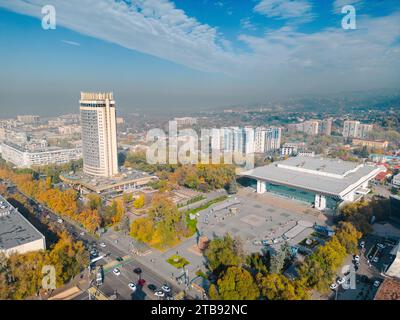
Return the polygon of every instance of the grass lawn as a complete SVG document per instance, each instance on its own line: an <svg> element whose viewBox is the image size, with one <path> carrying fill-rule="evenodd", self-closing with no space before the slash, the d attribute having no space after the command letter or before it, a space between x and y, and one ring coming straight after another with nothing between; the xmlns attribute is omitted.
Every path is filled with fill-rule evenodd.
<svg viewBox="0 0 400 320"><path fill-rule="evenodd" d="M188 261L182 257L177 255L173 255L168 259L166 261L173 266L178 269L180 269L184 267L185 266L190 264L189 261Z"/></svg>

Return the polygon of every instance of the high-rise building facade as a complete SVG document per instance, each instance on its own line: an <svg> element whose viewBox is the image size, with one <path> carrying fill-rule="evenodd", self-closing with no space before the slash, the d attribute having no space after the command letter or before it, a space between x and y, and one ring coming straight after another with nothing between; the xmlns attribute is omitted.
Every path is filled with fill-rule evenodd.
<svg viewBox="0 0 400 320"><path fill-rule="evenodd" d="M368 138L369 134L373 129L373 125L371 124L361 124L359 121L347 120L344 123L342 136L348 138L359 138L363 139Z"/></svg>
<svg viewBox="0 0 400 320"><path fill-rule="evenodd" d="M277 127L272 127L268 128L257 128L255 132L254 151L256 153L263 153L279 149L281 145L282 129Z"/></svg>
<svg viewBox="0 0 400 320"><path fill-rule="evenodd" d="M116 121L116 111L115 102L113 98L113 93L87 93L81 92L80 107L82 131L82 143L84 167L83 169L85 173L96 176L111 177L118 174L117 136Z"/></svg>

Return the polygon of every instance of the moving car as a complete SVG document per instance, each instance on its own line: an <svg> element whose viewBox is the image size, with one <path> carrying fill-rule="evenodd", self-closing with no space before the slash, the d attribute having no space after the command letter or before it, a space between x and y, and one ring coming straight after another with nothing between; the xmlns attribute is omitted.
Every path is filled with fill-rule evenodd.
<svg viewBox="0 0 400 320"><path fill-rule="evenodd" d="M63 223L63 220L59 218L57 221L60 225L61 224Z"/></svg>
<svg viewBox="0 0 400 320"><path fill-rule="evenodd" d="M99 244L101 246L99 247L105 248L106 246L107 245L103 242Z"/></svg>
<svg viewBox="0 0 400 320"><path fill-rule="evenodd" d="M123 260L123 258L122 257L117 257L116 259L118 262L122 262Z"/></svg>
<svg viewBox="0 0 400 320"><path fill-rule="evenodd" d="M140 275L142 272L141 268L135 268L133 271L134 273Z"/></svg>
<svg viewBox="0 0 400 320"><path fill-rule="evenodd" d="M161 298L165 296L165 293L162 291L159 290L155 292L154 295Z"/></svg>
<svg viewBox="0 0 400 320"><path fill-rule="evenodd" d="M116 268L114 269L113 270L113 274L117 276L121 275L121 271L117 268Z"/></svg>
<svg viewBox="0 0 400 320"><path fill-rule="evenodd" d="M171 291L171 289L168 285L164 284L161 289L166 293L170 293Z"/></svg>
<svg viewBox="0 0 400 320"><path fill-rule="evenodd" d="M144 287L144 286L146 282L144 279L139 279L138 284L138 286L143 287Z"/></svg>
<svg viewBox="0 0 400 320"><path fill-rule="evenodd" d="M152 291L153 292L154 292L158 289L157 288L154 284L149 284L148 287L148 289Z"/></svg>

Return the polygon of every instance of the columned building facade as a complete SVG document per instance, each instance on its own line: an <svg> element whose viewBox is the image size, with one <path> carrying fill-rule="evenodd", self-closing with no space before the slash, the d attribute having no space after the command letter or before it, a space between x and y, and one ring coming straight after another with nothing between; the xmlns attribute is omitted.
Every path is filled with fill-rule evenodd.
<svg viewBox="0 0 400 320"><path fill-rule="evenodd" d="M80 107L82 131L82 141L84 168L83 169L86 174L105 177L111 177L118 174L117 138L116 123L116 111L115 102L113 98L113 93L87 93L81 92Z"/></svg>

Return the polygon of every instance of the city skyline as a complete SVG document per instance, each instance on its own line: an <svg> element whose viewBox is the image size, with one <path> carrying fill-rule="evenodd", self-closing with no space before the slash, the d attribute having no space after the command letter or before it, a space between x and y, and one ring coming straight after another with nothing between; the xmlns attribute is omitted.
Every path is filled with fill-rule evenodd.
<svg viewBox="0 0 400 320"><path fill-rule="evenodd" d="M398 87L400 54L398 21L400 16L399 5L394 1L385 1L385 5L360 0L319 2L304 0L284 2L276 0L251 1L239 3L231 1L122 1L101 0L92 5L90 0L81 5L73 2L15 1L2 0L0 4L1 29L8 31L0 33L0 39L7 44L0 57L6 63L0 81L1 95L7 112L46 114L59 114L61 110L74 110L76 95L80 90L93 91L114 91L121 101L123 111L142 110L158 112L193 110L264 101L274 97L284 97L294 94L314 94ZM357 30L342 30L341 23L344 16L339 9L346 4L353 4L357 11ZM57 30L43 30L41 25L42 7L49 4L54 5L57 15ZM95 5L96 15L87 12ZM90 15L92 19L84 19Z"/></svg>

